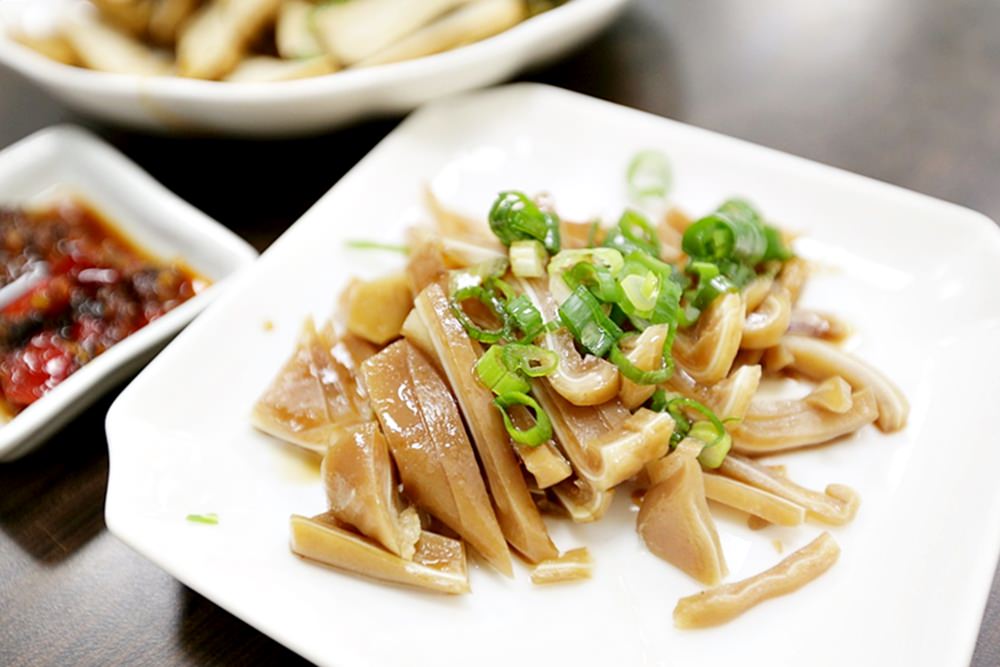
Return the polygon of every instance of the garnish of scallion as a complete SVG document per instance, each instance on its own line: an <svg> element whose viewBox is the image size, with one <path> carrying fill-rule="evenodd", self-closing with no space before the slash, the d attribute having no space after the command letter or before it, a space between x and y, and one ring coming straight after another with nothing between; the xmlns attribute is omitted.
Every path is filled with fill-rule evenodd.
<svg viewBox="0 0 1000 667"><path fill-rule="evenodd" d="M552 438L552 427L550 419L534 398L524 393L516 392L508 392L497 396L494 400L494 404L499 408L506 428L511 437L514 441L527 446L538 446ZM510 408L519 405L527 408L534 414L535 422L534 426L524 430L519 429L514 425L509 413Z"/></svg>
<svg viewBox="0 0 1000 667"><path fill-rule="evenodd" d="M216 513L209 513L205 514L188 514L185 519L190 522L209 525L216 525L220 522Z"/></svg>
<svg viewBox="0 0 1000 667"><path fill-rule="evenodd" d="M659 200L666 199L673 185L673 178L671 166L665 154L656 150L644 150L637 153L630 162L627 168L626 174L629 198L636 203L643 203L652 200Z"/></svg>
<svg viewBox="0 0 1000 667"><path fill-rule="evenodd" d="M548 258L548 254L541 242L532 239L513 241L510 246L509 255L511 270L515 276L523 278L539 278L545 276L545 265Z"/></svg>
<svg viewBox="0 0 1000 667"><path fill-rule="evenodd" d="M374 250L400 253L405 254L409 254L409 246L398 244L393 244L376 241L359 239L345 241L345 247L357 250Z"/></svg>
<svg viewBox="0 0 1000 667"><path fill-rule="evenodd" d="M527 380L520 375L517 370L508 368L503 358L503 352L504 346L493 345L482 355L476 364L475 369L478 377L483 384L497 394L516 393L526 393L531 389Z"/></svg>
<svg viewBox="0 0 1000 667"><path fill-rule="evenodd" d="M553 254L559 252L561 243L558 217L553 213L543 210L524 193L516 191L506 191L499 194L489 213L489 226L500 241L507 246L518 240L535 240L540 242L548 252Z"/></svg>

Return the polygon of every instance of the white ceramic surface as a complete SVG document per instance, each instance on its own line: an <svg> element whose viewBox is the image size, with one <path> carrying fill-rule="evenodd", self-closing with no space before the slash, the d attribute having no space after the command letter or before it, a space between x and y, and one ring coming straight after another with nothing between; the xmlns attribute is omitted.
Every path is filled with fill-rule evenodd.
<svg viewBox="0 0 1000 667"><path fill-rule="evenodd" d="M96 72L54 63L7 38L11 27L36 31L51 26L58 15L80 4L80 0L0 0L0 61L80 111L108 121L149 130L244 135L292 135L333 128L364 117L406 112L432 99L496 83L528 67L549 62L593 36L617 16L629 0L573 0L490 39L446 53L407 62L343 72L328 76L289 82L262 84L217 83L170 77L147 78Z"/></svg>
<svg viewBox="0 0 1000 667"><path fill-rule="evenodd" d="M354 667L365 665L741 665L967 665L1000 547L1000 491L994 478L1000 459L992 429L1000 383L1000 304L993 293L1000 281L1000 232L979 213L852 174L643 113L544 86L516 85L439 102L416 112L304 215L214 307L179 336L114 403L107 424L112 459L106 521L115 534L192 588L318 664ZM634 532L634 512L626 493L619 494L608 517L592 526L551 519L552 536L562 549L587 544L596 562L592 581L535 589L521 566L511 582L478 565L473 568L471 596L447 598L374 583L296 559L288 550L288 516L323 511L324 499L314 462L249 427L248 410L290 352L303 316L327 317L348 275L372 276L401 264L399 256L345 249L344 240L361 236L396 242L407 223L426 218L421 190L429 180L448 204L481 218L498 189L549 190L566 218L619 213L625 201L624 171L631 155L643 148L661 148L674 163L675 201L694 214L706 212L730 195L747 195L773 220L804 234L796 249L822 267L806 289L805 303L839 313L857 328L850 346L897 381L913 404L908 429L888 437L870 427L835 446L779 457L795 479L815 489L835 481L856 487L864 499L856 522L831 531L844 550L833 570L794 595L765 603L729 625L702 631L677 631L670 617L677 598L700 590L695 582L647 552ZM776 539L787 553L815 537L823 526L752 531L732 513L718 522L733 580L777 563ZM187 513L218 513L216 527L186 522Z"/></svg>
<svg viewBox="0 0 1000 667"><path fill-rule="evenodd" d="M241 239L164 188L125 157L88 132L67 125L42 131L0 152L0 205L12 206L41 203L63 194L80 195L104 214L123 232L151 253L166 260L181 259L214 285L97 357L0 428L0 461L9 461L27 453L102 394L133 371L206 306L233 273L255 260L257 252Z"/></svg>

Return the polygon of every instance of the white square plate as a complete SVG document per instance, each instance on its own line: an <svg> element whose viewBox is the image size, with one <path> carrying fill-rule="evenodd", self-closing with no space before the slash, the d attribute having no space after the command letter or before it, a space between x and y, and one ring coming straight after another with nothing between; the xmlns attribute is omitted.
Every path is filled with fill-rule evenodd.
<svg viewBox="0 0 1000 667"><path fill-rule="evenodd" d="M1000 377L1000 304L993 293L1000 280L1000 234L989 220L972 211L777 152L600 101L545 87L518 85L443 101L418 111L374 150L268 251L251 271L151 364L114 403L107 424L112 459L106 521L115 534L194 589L308 658L325 665L507 665L511 664L718 665L967 665L1000 545L1000 451L992 437ZM676 201L693 213L706 212L734 193L750 197L770 218L804 234L797 251L825 266L807 287L806 303L838 312L857 327L852 346L898 382L913 404L909 427L887 437L870 428L837 445L783 457L795 478L815 489L834 481L854 486L865 499L856 522L833 531L844 553L830 573L794 595L765 603L729 625L705 631L677 631L670 618L676 598L696 592L699 585L647 552L636 535L628 494L620 494L609 516L592 526L550 520L553 537L562 549L587 544L595 559L594 579L578 584L534 589L522 567L512 582L478 566L472 573L472 595L448 598L377 584L302 561L288 553L288 516L326 508L314 464L248 426L249 408L290 352L303 316L327 317L348 275L373 275L400 264L398 257L345 249L344 240L360 236L398 242L406 224L424 217L422 189L429 180L447 203L482 218L498 189L548 190L568 219L616 214L625 203L623 176L630 155L649 146L664 150L674 163ZM780 560L772 541L782 540L786 552L815 537L821 526L751 532L741 519L722 517L720 531L733 580L747 576ZM216 527L184 521L191 512L219 514Z"/></svg>
<svg viewBox="0 0 1000 667"><path fill-rule="evenodd" d="M212 286L97 357L0 428L0 461L9 461L27 453L112 386L148 359L165 341L192 319L217 293L228 276L254 261L258 253L240 238L163 187L132 162L93 135L78 128L63 126L41 131L0 152L0 205L13 206L41 203L63 194L80 195L109 219L123 233L153 255L168 260L179 259L212 282Z"/></svg>

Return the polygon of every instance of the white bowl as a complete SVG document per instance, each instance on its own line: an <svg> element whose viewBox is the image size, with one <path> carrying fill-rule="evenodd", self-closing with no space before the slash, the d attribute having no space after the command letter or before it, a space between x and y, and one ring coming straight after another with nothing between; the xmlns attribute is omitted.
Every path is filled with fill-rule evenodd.
<svg viewBox="0 0 1000 667"><path fill-rule="evenodd" d="M178 337L116 400L106 421L112 466L105 515L112 532L195 590L319 665L501 666L510 664L759 666L788 665L968 665L1000 546L1000 450L992 435L1000 382L1000 300L1000 232L984 216L960 207L778 152L615 105L541 86L517 85L441 101L412 114L292 227L216 304ZM907 429L887 437L870 427L834 445L772 458L789 466L790 476L813 489L834 482L852 485L864 499L855 522L830 529L844 552L830 572L797 593L762 604L728 625L696 632L674 629L671 615L676 598L698 592L699 584L648 552L635 532L635 513L628 493L619 493L607 517L591 525L548 520L554 542L563 549L587 544L596 563L591 581L534 588L522 566L512 581L473 563L470 595L455 599L379 584L294 558L288 549L290 513L320 513L327 506L317 467L292 448L253 430L249 409L290 353L304 316L328 317L349 275L373 276L401 265L398 254L348 250L343 241L363 236L398 243L408 223L427 218L423 197L428 180L447 205L483 219L498 189L547 190L569 220L619 214L627 199L624 173L632 155L643 148L662 148L672 159L676 202L694 214L709 211L730 195L748 196L771 218L802 234L795 250L826 268L813 275L802 298L806 307L832 310L857 328L849 345L899 384L914 407ZM750 532L743 517L731 512L717 521L733 581L779 562L774 539L789 553L828 527L815 524ZM189 513L217 513L218 526L186 522Z"/></svg>
<svg viewBox="0 0 1000 667"><path fill-rule="evenodd" d="M550 61L590 38L619 14L629 0L571 0L565 5L535 17L495 37L445 53L401 63L347 71L305 80L263 84L219 83L171 77L148 78L91 71L54 62L11 40L7 35L12 28L36 28L53 22L53 17L79 3L72 0L4 0L0 2L0 62L17 71L79 111L115 123L156 131L198 132L238 135L291 135L329 129L367 116L404 113L430 100L502 81L527 67Z"/></svg>
<svg viewBox="0 0 1000 667"><path fill-rule="evenodd" d="M0 461L10 461L29 452L109 388L126 377L195 316L219 292L237 270L252 263L258 254L246 242L163 187L128 159L88 132L67 125L43 130L0 152L0 204L11 206L40 203L63 194L78 194L113 221L117 228L155 256L169 260L178 258L213 283L209 288L107 350L0 427Z"/></svg>

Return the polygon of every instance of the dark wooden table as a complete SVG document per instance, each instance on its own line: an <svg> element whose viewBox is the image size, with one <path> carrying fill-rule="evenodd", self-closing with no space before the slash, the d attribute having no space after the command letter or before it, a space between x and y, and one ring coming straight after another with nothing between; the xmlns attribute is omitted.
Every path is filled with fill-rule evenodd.
<svg viewBox="0 0 1000 667"><path fill-rule="evenodd" d="M826 2L790 2L779 0L638 0L614 27L562 63L522 77L562 86L794 153L975 208L1000 220L1000 5L994 0L921 0ZM207 664L301 662L295 655L185 587L123 545L107 532L103 518L108 463L103 423L114 390L40 450L18 462L0 466L0 665ZM398 120L376 120L319 138L275 142L149 137L96 125L95 129L175 192L263 249L381 139ZM48 124L66 120L90 125L8 73L0 71L0 148ZM976 666L1000 665L1000 583L995 581L973 661Z"/></svg>

